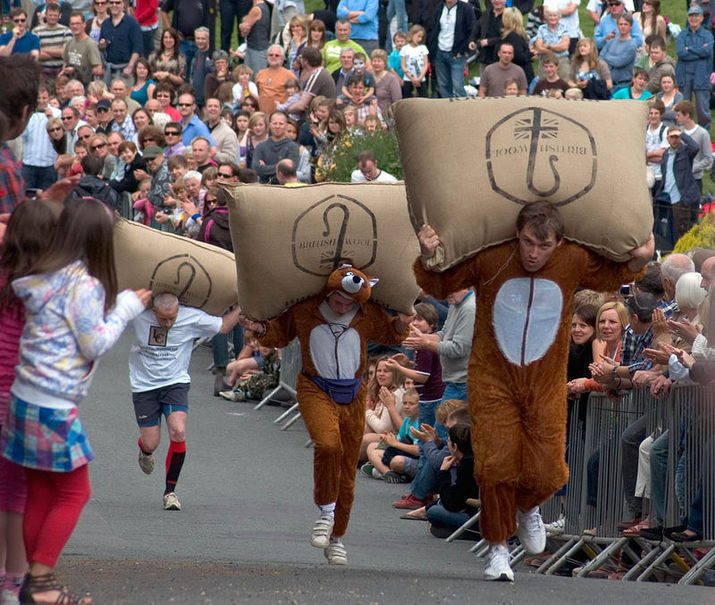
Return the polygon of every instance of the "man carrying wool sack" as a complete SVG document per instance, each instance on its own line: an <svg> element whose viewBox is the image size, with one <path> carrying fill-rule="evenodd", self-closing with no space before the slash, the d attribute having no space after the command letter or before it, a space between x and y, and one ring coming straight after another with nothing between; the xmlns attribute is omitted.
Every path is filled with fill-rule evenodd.
<svg viewBox="0 0 715 605"><path fill-rule="evenodd" d="M443 300L450 291L473 287L479 299L467 381L475 462L475 477L480 488L482 537L490 543L484 574L486 580L514 581L506 541L516 532L527 553L538 554L545 548L546 536L538 505L550 498L569 478L565 462L566 410L566 367L574 291L580 286L599 291L615 290L621 283L629 283L653 256L653 240L631 251L629 261L619 264L563 239L563 222L559 210L547 201L524 205L516 221L516 239L486 249L440 274L425 269L440 243L439 235L427 224L418 233L422 256L413 264L418 283L428 293Z"/></svg>

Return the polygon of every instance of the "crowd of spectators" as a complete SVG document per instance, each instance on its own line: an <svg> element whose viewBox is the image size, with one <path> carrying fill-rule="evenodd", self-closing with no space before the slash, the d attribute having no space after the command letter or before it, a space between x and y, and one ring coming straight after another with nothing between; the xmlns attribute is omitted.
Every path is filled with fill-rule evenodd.
<svg viewBox="0 0 715 605"><path fill-rule="evenodd" d="M507 96L533 94L557 98L636 99L651 102L646 144L649 182L654 200L657 248L665 252L696 221L703 193L702 176L712 165L709 110L713 56L712 20L707 3L690 2L686 23L676 24L662 13L660 0L588 2L588 14L596 26L592 39L582 36L577 0L512 1L444 0L417 3L344 0L306 14L304 3L221 2L218 33L207 2L93 0L91 5L81 2L47 2L31 13L19 6L4 14L0 56L32 55L39 62L43 76L35 110L23 134L10 144L21 164L27 192L44 189L60 178L80 174L84 181L79 193L96 195L126 217L160 229L196 237L209 210L204 197L220 175L246 182L295 185L330 180L338 155L354 150L353 182L388 181L395 177L378 167L368 135L393 129L390 106L399 99L413 97ZM480 75L465 85L468 63L478 61ZM670 40L675 40L676 58L667 54ZM9 205L26 191L11 191Z"/></svg>
<svg viewBox="0 0 715 605"><path fill-rule="evenodd" d="M214 50L207 4L168 0L161 6L140 0L131 8L120 0L94 0L86 12L50 2L30 16L23 7L10 10L10 30L0 36L0 56L28 55L41 66L43 79L25 129L3 144L0 210L9 211L27 195L45 190L62 177L77 176L71 196L97 198L131 220L232 250L225 201L216 180L295 186L327 179L335 149L351 147L354 135L393 129L390 106L402 97L466 97L465 68L473 53L480 64L479 97L537 94L557 98L646 100L649 108L645 145L659 247L666 252L698 218L705 172L712 167L709 106L713 60L711 21L700 4L691 4L683 30L675 36L677 60L667 56L668 28L658 0L644 0L636 13L629 0L589 1L589 15L597 24L593 39L581 36L576 0L549 0L534 9L529 2L490 1L487 6L454 0L408 5L392 0L386 10L395 19L381 28L378 3L346 0L306 15L302 3L222 3L220 47ZM390 483L410 483L409 491L392 505L409 511L404 518L429 520L433 535L443 538L473 515L479 487L474 483L466 387L467 364L474 322L475 292L455 292L445 301L421 302L402 352L372 359L366 377L369 391L361 458L361 474ZM655 397L715 358L715 251L703 251L696 261L678 253L652 265L630 293L580 293L574 312L568 386L574 411L583 394L649 388ZM667 536L676 541L695 541L704 534L699 510L682 511L682 527L664 528L664 462L669 454L667 437L651 438L641 418L623 433L622 480L632 520L624 529L628 535ZM261 395L277 383L279 355L236 333L231 336L238 360L229 365L228 336L214 342L215 394L237 402ZM352 182L394 182L395 177L380 169L372 149L356 149ZM638 463L647 450L654 516L644 520ZM598 451L589 460L589 503L597 488ZM16 177L13 148L21 164L22 179ZM231 46L236 19L240 46ZM563 529L563 519L556 519L550 531ZM222 378L229 372L233 389Z"/></svg>

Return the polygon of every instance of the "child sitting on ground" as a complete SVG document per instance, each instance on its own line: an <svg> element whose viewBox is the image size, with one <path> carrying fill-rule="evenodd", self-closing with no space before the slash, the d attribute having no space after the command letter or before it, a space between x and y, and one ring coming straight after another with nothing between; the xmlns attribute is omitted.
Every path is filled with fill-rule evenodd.
<svg viewBox="0 0 715 605"><path fill-rule="evenodd" d="M438 486L439 500L427 508L426 517L430 524L430 531L435 537L446 538L475 514L477 509L467 504L467 499L477 499L479 495L478 487L474 477L474 458L471 445L471 432L469 424L459 423L449 427L447 446L450 454L443 459L438 476ZM479 535L469 530L461 535L476 539Z"/></svg>
<svg viewBox="0 0 715 605"><path fill-rule="evenodd" d="M228 385L234 385L234 389L222 391L218 394L223 398L230 401L245 401L249 399L261 399L268 390L278 386L280 366L280 355L278 350L261 346L256 336L252 331L246 330L244 334L244 346L235 361L228 364L226 372L229 376Z"/></svg>
<svg viewBox="0 0 715 605"><path fill-rule="evenodd" d="M374 478L381 479L389 483L398 483L403 482L408 478L414 477L417 471L417 462L419 458L419 450L416 438L411 435L410 428L418 428L418 395L416 390L412 388L404 393L402 401L403 411L406 416L397 435L388 431L381 436L387 447L384 451L378 448L379 443L371 443L367 449L369 463L362 467L363 472Z"/></svg>

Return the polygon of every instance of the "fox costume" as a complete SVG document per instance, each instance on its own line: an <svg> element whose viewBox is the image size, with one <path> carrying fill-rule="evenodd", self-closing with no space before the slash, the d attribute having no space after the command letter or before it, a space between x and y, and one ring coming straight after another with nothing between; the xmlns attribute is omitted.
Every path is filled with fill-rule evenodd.
<svg viewBox="0 0 715 605"><path fill-rule="evenodd" d="M300 342L302 354L302 373L298 375L296 388L300 412L314 445L314 502L321 508L336 503L331 537L340 538L345 534L353 501L356 471L365 419L366 385L361 379L366 365L368 340L387 345L399 345L407 334L407 326L400 317L393 317L370 299L371 288L376 282L351 266L344 266L332 272L322 293L292 306L276 319L264 324L265 333L258 338L262 345L272 347L285 347L297 336ZM354 302L349 312L339 316L329 307L328 298L337 295Z"/></svg>

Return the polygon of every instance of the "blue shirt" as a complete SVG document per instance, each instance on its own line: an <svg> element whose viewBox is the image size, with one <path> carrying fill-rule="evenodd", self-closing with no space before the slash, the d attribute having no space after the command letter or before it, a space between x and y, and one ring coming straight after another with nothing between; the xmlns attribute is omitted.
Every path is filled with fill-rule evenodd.
<svg viewBox="0 0 715 605"><path fill-rule="evenodd" d="M673 169L676 152L669 148L666 152L667 156L667 164L664 189L670 195L670 202L672 205L681 201L681 195L678 189Z"/></svg>
<svg viewBox="0 0 715 605"><path fill-rule="evenodd" d="M16 54L29 53L33 50L40 51L40 42L39 37L27 31L22 37L16 40L11 54ZM4 34L0 35L0 46L7 46L12 39L12 31Z"/></svg>
<svg viewBox="0 0 715 605"><path fill-rule="evenodd" d="M185 146L190 146L193 139L198 136L202 136L208 139L211 145L214 146L215 144L210 134L208 127L200 120L196 114L194 114L188 124L183 125L182 142Z"/></svg>
<svg viewBox="0 0 715 605"><path fill-rule="evenodd" d="M377 15L379 4L378 0L340 0L337 10L337 14L338 18L347 19L350 12L355 11L364 11L358 18L358 23L351 23L351 31L350 38L360 40L378 40L378 19Z"/></svg>
<svg viewBox="0 0 715 605"><path fill-rule="evenodd" d="M133 16L124 15L118 25L115 27L110 16L102 24L100 32L100 40L103 39L107 41L106 55L106 59L109 63L118 64L128 63L132 54L136 53L141 54L143 51L143 43L142 32L138 22Z"/></svg>
<svg viewBox="0 0 715 605"><path fill-rule="evenodd" d="M615 39L619 37L617 22L610 13L602 16L602 18L599 24L596 26L593 37L598 49L601 50L606 43L606 38L611 32L615 33ZM632 26L631 37L639 49L643 44L643 38L641 29L638 21L634 19Z"/></svg>

